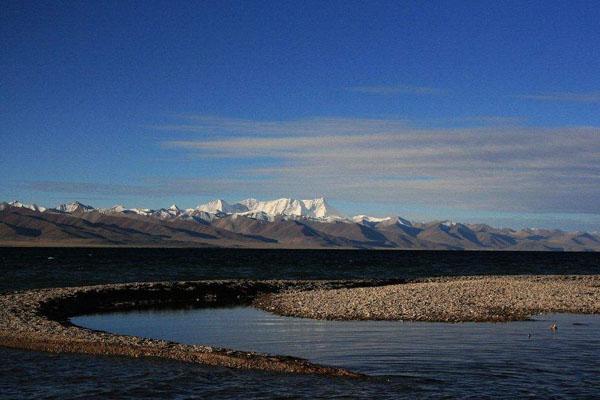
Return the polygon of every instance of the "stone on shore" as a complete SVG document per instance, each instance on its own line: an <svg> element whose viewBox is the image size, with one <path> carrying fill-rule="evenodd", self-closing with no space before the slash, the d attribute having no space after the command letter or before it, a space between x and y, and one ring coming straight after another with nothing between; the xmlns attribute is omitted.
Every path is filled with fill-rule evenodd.
<svg viewBox="0 0 600 400"><path fill-rule="evenodd" d="M508 321L528 319L532 315L540 313L600 313L600 275L587 276L512 276L441 278L404 284L375 287L345 288L328 290L296 291L269 294L259 297L254 303L257 307L282 315L318 319L343 320L400 320L449 322L486 321Z"/></svg>

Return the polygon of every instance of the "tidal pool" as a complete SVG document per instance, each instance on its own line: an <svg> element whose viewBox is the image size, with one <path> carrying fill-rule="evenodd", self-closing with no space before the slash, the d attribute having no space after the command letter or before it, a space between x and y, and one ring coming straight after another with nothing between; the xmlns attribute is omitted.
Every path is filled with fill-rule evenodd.
<svg viewBox="0 0 600 400"><path fill-rule="evenodd" d="M283 355L302 357L318 363L344 367L394 382L411 381L429 382L435 385L459 385L467 393L504 393L519 389L518 393L542 394L549 393L568 395L597 394L600 389L600 315L550 314L536 316L532 320L504 323L446 323L383 321L323 321L279 316L250 307L231 307L176 310L152 310L119 312L72 317L73 324L93 329L123 334L170 340L190 344L200 344ZM554 322L559 329L554 332L548 329Z"/></svg>

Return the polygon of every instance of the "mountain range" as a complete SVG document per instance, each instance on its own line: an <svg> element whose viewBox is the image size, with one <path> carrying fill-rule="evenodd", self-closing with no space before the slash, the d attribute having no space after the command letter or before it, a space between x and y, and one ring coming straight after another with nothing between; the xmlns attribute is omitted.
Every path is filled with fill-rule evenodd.
<svg viewBox="0 0 600 400"><path fill-rule="evenodd" d="M162 209L126 208L120 205L109 208L97 208L77 202L62 204L54 208L48 208L26 204L17 201L0 203L0 245L51 246L159 246L172 247L321 248L397 249L472 250L600 251L600 233L570 232L547 229L522 229L494 228L484 224L465 224L449 221L415 222L398 216L381 218L364 215L348 217L333 207L323 198L304 200L285 198L269 201L261 201L251 198L233 204L220 199L188 209L181 209L175 205Z"/></svg>

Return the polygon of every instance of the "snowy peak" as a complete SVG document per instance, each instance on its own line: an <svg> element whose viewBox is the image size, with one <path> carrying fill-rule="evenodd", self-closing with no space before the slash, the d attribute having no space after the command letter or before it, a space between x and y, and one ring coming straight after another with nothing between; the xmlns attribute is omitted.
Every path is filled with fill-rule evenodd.
<svg viewBox="0 0 600 400"><path fill-rule="evenodd" d="M377 217L373 217L365 215L358 215L353 217L352 218L353 222L364 224L369 223L377 223L390 220L392 218L388 217L381 218Z"/></svg>
<svg viewBox="0 0 600 400"><path fill-rule="evenodd" d="M294 199L286 198L282 198L271 201L257 201L254 207L248 211L263 212L269 215L299 216L307 216L307 211L303 202Z"/></svg>
<svg viewBox="0 0 600 400"><path fill-rule="evenodd" d="M278 219L309 219L324 222L353 222L371 226L380 225L380 226L396 224L412 226L411 222L399 217L388 217L382 218L360 215L349 218L330 204L324 197L312 199L281 198L267 201L261 201L254 198L250 198L234 203L230 203L222 199L217 199L190 209L180 209L175 203L167 208L154 209L144 208L127 208L121 205L117 205L110 208L96 208L76 201L60 205L50 211L76 214L96 211L105 214L126 214L170 220L177 219L202 221L209 222L213 220L230 216L237 217L244 217L264 221L274 221ZM45 208L34 205L27 205L17 201L5 203L4 208L9 206L26 208L43 212L47 210Z"/></svg>
<svg viewBox="0 0 600 400"><path fill-rule="evenodd" d="M259 202L257 199L253 198L249 198L244 200L243 200L238 203L244 206L249 210L254 210Z"/></svg>
<svg viewBox="0 0 600 400"><path fill-rule="evenodd" d="M104 214L117 213L122 213L126 211L128 211L124 206L120 205L116 205L114 206L109 208L99 209L100 212Z"/></svg>
<svg viewBox="0 0 600 400"><path fill-rule="evenodd" d="M185 213L175 204L174 204L169 207L170 208L164 209L166 208L162 208L159 210L148 210L150 211L150 215L163 219L168 219L177 217Z"/></svg>
<svg viewBox="0 0 600 400"><path fill-rule="evenodd" d="M199 211L201 211L215 214L219 212L223 212L223 209L227 208L230 206L229 205L226 201L219 199L208 202L209 203L198 205L196 209Z"/></svg>
<svg viewBox="0 0 600 400"><path fill-rule="evenodd" d="M409 227L413 226L412 222L399 216L395 216L397 217L393 217L386 221L383 221L383 224L388 225L401 225Z"/></svg>
<svg viewBox="0 0 600 400"><path fill-rule="evenodd" d="M202 205L198 206L196 210L214 214L222 213L227 214L242 214L246 216L259 216L262 220L265 215L270 217L271 219L276 216L282 216L298 218L311 218L325 220L341 220L346 218L343 214L334 208L323 198L308 200L299 200L291 198L282 198L270 201L261 201L251 198L232 204L229 203L224 200L218 199Z"/></svg>
<svg viewBox="0 0 600 400"><path fill-rule="evenodd" d="M128 209L121 211L124 212L129 212L140 215L145 216L147 216L152 215L153 211L153 210L146 208L131 208L133 209Z"/></svg>
<svg viewBox="0 0 600 400"><path fill-rule="evenodd" d="M46 208L38 206L37 204L24 204L17 200L8 203L8 205L17 208L23 208L28 209L34 211L42 212L46 211Z"/></svg>
<svg viewBox="0 0 600 400"><path fill-rule="evenodd" d="M248 210L257 213L261 212L272 217L277 216L283 216L299 218L311 218L323 220L339 220L346 219L345 215L333 207L323 198L308 200L299 200L291 198L282 198L270 201L259 201L255 199L247 199L237 204L245 206Z"/></svg>
<svg viewBox="0 0 600 400"><path fill-rule="evenodd" d="M247 207L239 203L234 204L232 205L225 201L226 200L218 199L209 202L205 204L199 205L197 208L198 211L203 211L209 213L215 214L220 213L224 213L229 214L249 211Z"/></svg>
<svg viewBox="0 0 600 400"><path fill-rule="evenodd" d="M268 214L262 211L248 211L246 212L233 214L231 218L243 217L261 221L267 221L272 222L275 220L275 216L271 215Z"/></svg>
<svg viewBox="0 0 600 400"><path fill-rule="evenodd" d="M412 223L404 218L398 216L392 217L373 217L365 215L357 215L352 218L353 222L358 223L363 225L374 226L385 226L400 225L410 227L412 227Z"/></svg>
<svg viewBox="0 0 600 400"><path fill-rule="evenodd" d="M323 222L353 222L373 226L378 224L382 225L400 224L408 226L413 226L410 222L399 217L391 217L381 218L359 215L350 219L328 203L326 198L305 199L283 198L267 201L260 201L251 197L233 204L221 199L217 199L190 209L183 210L174 204L167 208L154 209L144 208L127 208L121 205L117 205L110 208L95 208L76 201L60 205L49 211L75 214L96 211L105 214L126 214L170 220L178 219L211 222L216 219L228 217L244 217L264 221L274 221L278 219L308 219ZM9 203L4 202L5 206L21 207L43 212L47 209L33 205L27 205L16 201Z"/></svg>
<svg viewBox="0 0 600 400"><path fill-rule="evenodd" d="M308 212L310 217L324 219L346 219L345 215L333 207L323 198L319 198L312 200L302 200Z"/></svg>
<svg viewBox="0 0 600 400"><path fill-rule="evenodd" d="M74 202L58 205L56 209L59 211L67 213L85 212L89 212L94 210L94 207L87 205L81 203L77 201L74 201Z"/></svg>
<svg viewBox="0 0 600 400"><path fill-rule="evenodd" d="M596 233L568 232L552 229L521 229L495 228L482 224L465 224L448 220L413 223L398 216L378 217L360 214L348 219L323 198L304 200L290 198L262 201L251 198L232 204L220 199L186 210L173 205L167 208L127 208L120 205L109 208L94 208L76 201L48 209L17 201L0 203L0 240L30 240L29 231L45 221L58 221L72 227L72 236L78 239L106 237L107 245L122 241L133 243L201 243L205 245L258 246L301 247L404 248L408 249L521 250L545 251L550 250L581 251L600 251L600 236ZM133 223L146 234L126 237L119 233L113 237L97 224L81 223L81 220L107 218L97 214L110 215L110 223L128 230ZM64 243L66 230L56 235L54 230L39 229L49 242ZM158 226L172 228L173 236L164 235ZM21 221L22 226L12 227L15 221ZM44 213L45 218L39 218L37 213Z"/></svg>

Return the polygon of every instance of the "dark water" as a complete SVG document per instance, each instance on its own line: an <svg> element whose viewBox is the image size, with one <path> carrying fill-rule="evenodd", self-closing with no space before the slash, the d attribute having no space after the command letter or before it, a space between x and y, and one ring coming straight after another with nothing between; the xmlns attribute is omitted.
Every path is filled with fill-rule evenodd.
<svg viewBox="0 0 600 400"><path fill-rule="evenodd" d="M206 344L237 349L298 356L320 363L344 367L378 377L375 382L363 381L363 391L373 385L373 391L386 384L391 394L443 393L464 396L475 393L479 395L518 396L526 394L590 397L600 393L600 316L570 315L541 315L530 321L503 323L469 323L455 324L388 321L322 321L277 316L254 308L237 307L229 308L159 311L141 311L81 316L71 320L78 325L119 333L170 340L192 344ZM553 333L548 327L555 321L560 329Z"/></svg>
<svg viewBox="0 0 600 400"><path fill-rule="evenodd" d="M394 336L404 358L395 372L385 371L385 363L362 357L352 360L346 352L348 366L379 373L378 377L367 382L308 376L296 376L213 368L168 361L75 355L54 355L0 348L0 398L131 398L374 398L513 397L574 398L597 397L599 376L587 368L595 363L595 371L599 371L598 319L583 317L583 326L560 320L558 335L551 336L544 321L531 341L524 338L534 326L521 331L526 325L495 324L503 334L485 334L487 324L477 325L471 334L457 332L453 343L464 341L464 348L456 347L454 356L439 336L468 324L444 325L439 329L429 328L429 357L420 354L427 343L415 344L402 341L403 335ZM284 279L399 278L448 275L505 274L600 274L600 253L419 252L389 251L326 251L157 249L20 249L0 248L0 292L42 287L69 286L115 282L225 278ZM538 352L559 361L547 365L541 360L535 369L525 372L518 370L527 357L520 356L521 351L534 357ZM213 323L217 337L235 334L235 330L218 328L218 318ZM509 340L507 349L500 358L488 349L501 347L504 340ZM327 356L327 349L311 352L312 359L325 362L314 357ZM460 373L454 370L462 358L465 362ZM347 335L346 341L357 335L370 335L367 328L365 333ZM487 340L477 340L478 335L483 335ZM305 341L301 347L311 348ZM370 342L376 349L378 341Z"/></svg>
<svg viewBox="0 0 600 400"><path fill-rule="evenodd" d="M370 278L387 279L453 275L536 274L600 274L600 253L508 252L414 251L333 250L258 250L236 249L146 249L124 248L120 249L36 248L0 248L0 292L20 289L138 281L208 279L225 278L274 279L333 279Z"/></svg>

